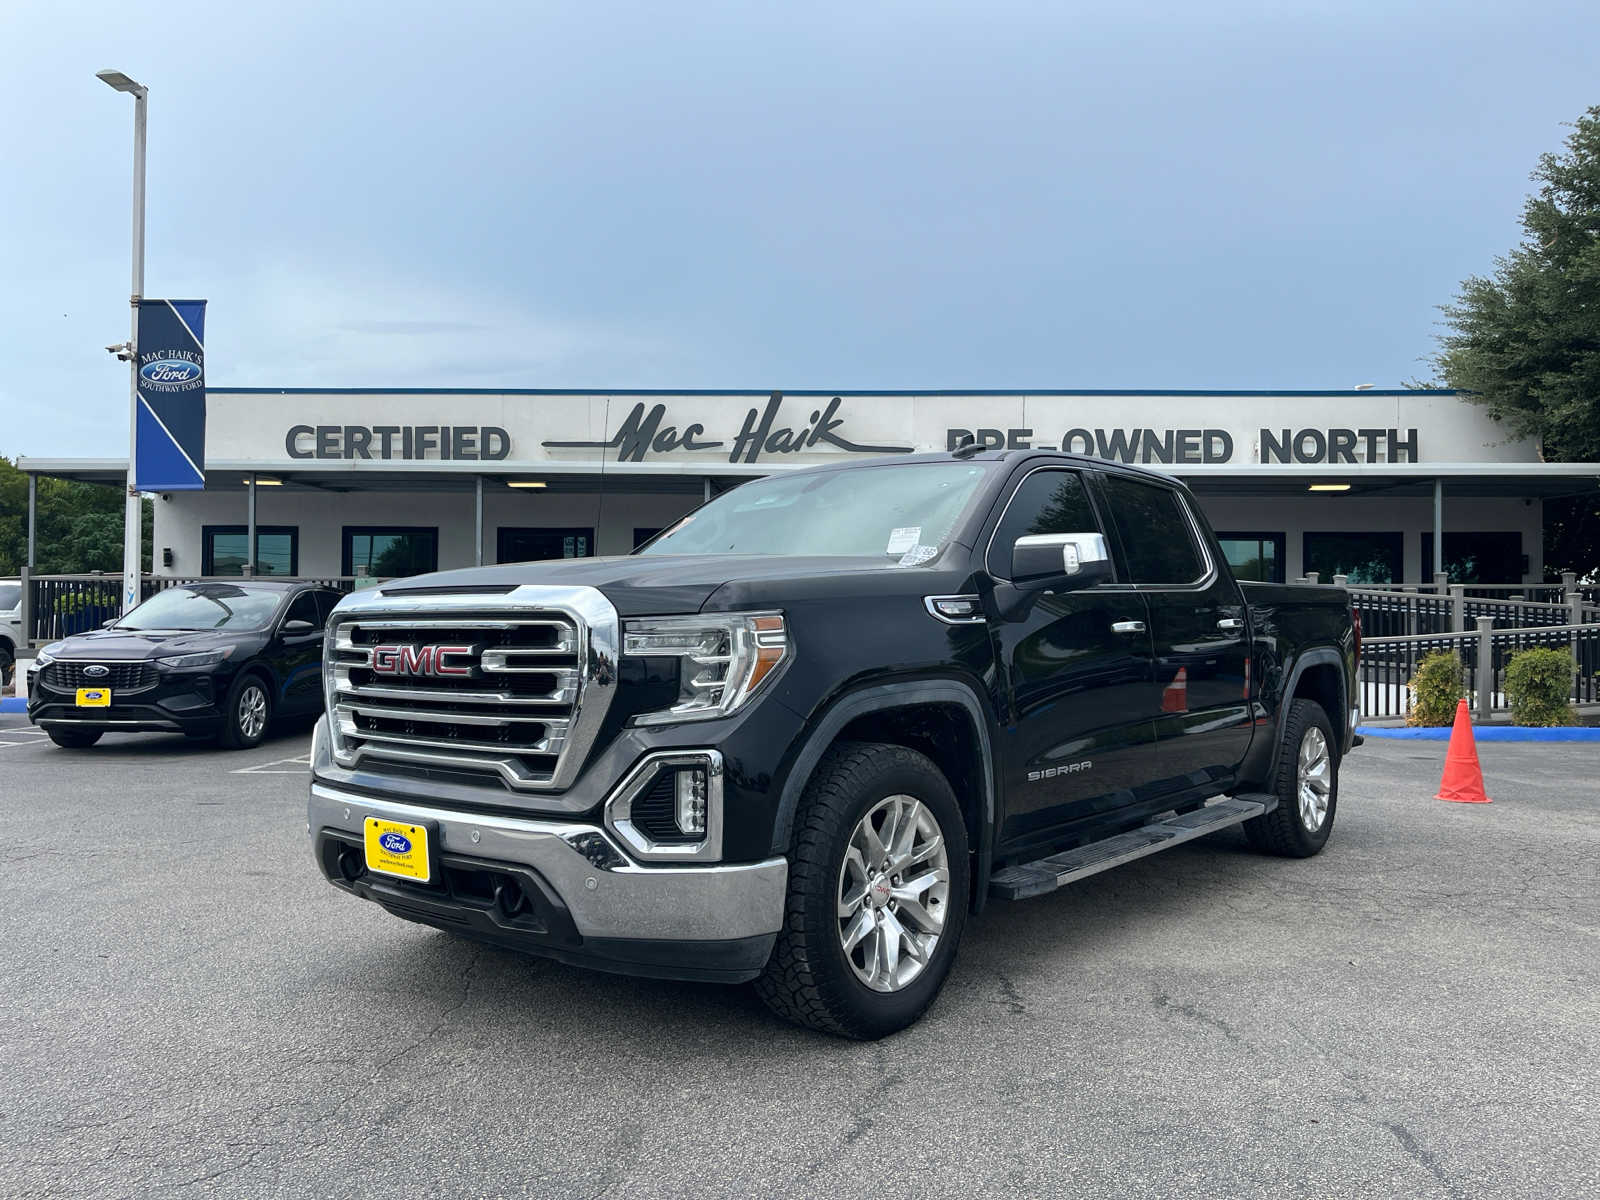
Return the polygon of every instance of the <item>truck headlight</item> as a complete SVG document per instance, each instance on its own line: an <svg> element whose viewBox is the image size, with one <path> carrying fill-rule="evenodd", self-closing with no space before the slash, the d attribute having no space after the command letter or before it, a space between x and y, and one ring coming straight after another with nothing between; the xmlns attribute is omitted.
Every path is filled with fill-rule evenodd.
<svg viewBox="0 0 1600 1200"><path fill-rule="evenodd" d="M785 660L789 652L786 625L780 612L711 614L631 620L624 623L624 655L679 659L679 700L671 708L636 716L637 723L647 725L723 717L743 706Z"/></svg>

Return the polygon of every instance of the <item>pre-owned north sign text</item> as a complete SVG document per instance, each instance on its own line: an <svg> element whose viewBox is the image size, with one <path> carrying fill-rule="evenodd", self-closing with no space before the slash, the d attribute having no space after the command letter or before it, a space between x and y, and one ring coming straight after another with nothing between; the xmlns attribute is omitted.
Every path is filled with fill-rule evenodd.
<svg viewBox="0 0 1600 1200"><path fill-rule="evenodd" d="M1072 428L1057 441L1046 439L1037 445L1121 462L1183 464L1233 462L1235 443L1229 431L1214 428L1170 429L1140 428L1124 429ZM1259 429L1259 462L1264 463L1337 463L1419 461L1418 429L1377 428ZM947 449L976 441L987 448L1026 449L1036 445L1033 428L947 429ZM1355 456L1358 446L1364 451L1363 458Z"/></svg>

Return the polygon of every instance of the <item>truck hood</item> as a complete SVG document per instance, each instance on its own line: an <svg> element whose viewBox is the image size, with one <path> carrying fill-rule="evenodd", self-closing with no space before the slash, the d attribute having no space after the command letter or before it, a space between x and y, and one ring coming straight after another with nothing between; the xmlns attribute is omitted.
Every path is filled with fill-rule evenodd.
<svg viewBox="0 0 1600 1200"><path fill-rule="evenodd" d="M666 615L699 612L718 590L728 587L730 597L765 591L768 584L781 589L786 583L847 575L912 577L920 575L920 569L899 569L892 558L882 562L846 557L797 557L754 555L697 555L693 556L633 555L542 561L453 570L382 584L383 595L403 597L417 593L506 589L521 585L591 586L601 591L622 616ZM909 591L918 586L907 578Z"/></svg>
<svg viewBox="0 0 1600 1200"><path fill-rule="evenodd" d="M135 661L224 648L263 635L258 631L197 631L100 629L67 638L50 649L51 656L61 659L108 661Z"/></svg>

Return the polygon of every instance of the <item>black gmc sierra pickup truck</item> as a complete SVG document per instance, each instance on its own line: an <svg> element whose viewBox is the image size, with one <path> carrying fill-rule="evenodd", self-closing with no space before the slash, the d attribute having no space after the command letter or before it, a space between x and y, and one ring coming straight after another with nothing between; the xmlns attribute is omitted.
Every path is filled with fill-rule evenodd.
<svg viewBox="0 0 1600 1200"><path fill-rule="evenodd" d="M836 1034L873 1039L909 1025L928 1007L951 969L967 915L992 899L1018 900L1234 824L1267 853L1309 857L1327 842L1337 809L1339 760L1352 747L1358 632L1342 589L1237 582L1190 494L1157 473L1066 454L965 448L953 452L790 471L749 482L710 501L630 556L502 565L401 580L346 597L329 619L324 665L327 710L314 739L308 825L316 861L330 882L408 919L573 963L657 977L755 983L761 997L782 1016Z"/></svg>

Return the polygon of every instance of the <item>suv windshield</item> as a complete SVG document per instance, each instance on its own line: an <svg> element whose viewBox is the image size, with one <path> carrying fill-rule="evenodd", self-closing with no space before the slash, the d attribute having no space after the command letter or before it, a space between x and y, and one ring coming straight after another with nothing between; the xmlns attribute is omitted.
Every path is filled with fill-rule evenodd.
<svg viewBox="0 0 1600 1200"><path fill-rule="evenodd" d="M637 552L646 555L697 554L747 554L860 557L909 566L932 559L952 535L975 495L989 464L957 461L910 463L766 477L745 484L695 511Z"/></svg>
<svg viewBox="0 0 1600 1200"><path fill-rule="evenodd" d="M232 630L258 630L269 625L285 593L277 589L257 589L248 585L207 584L168 588L136 607L115 623L115 627L129 629L205 630L226 628Z"/></svg>

